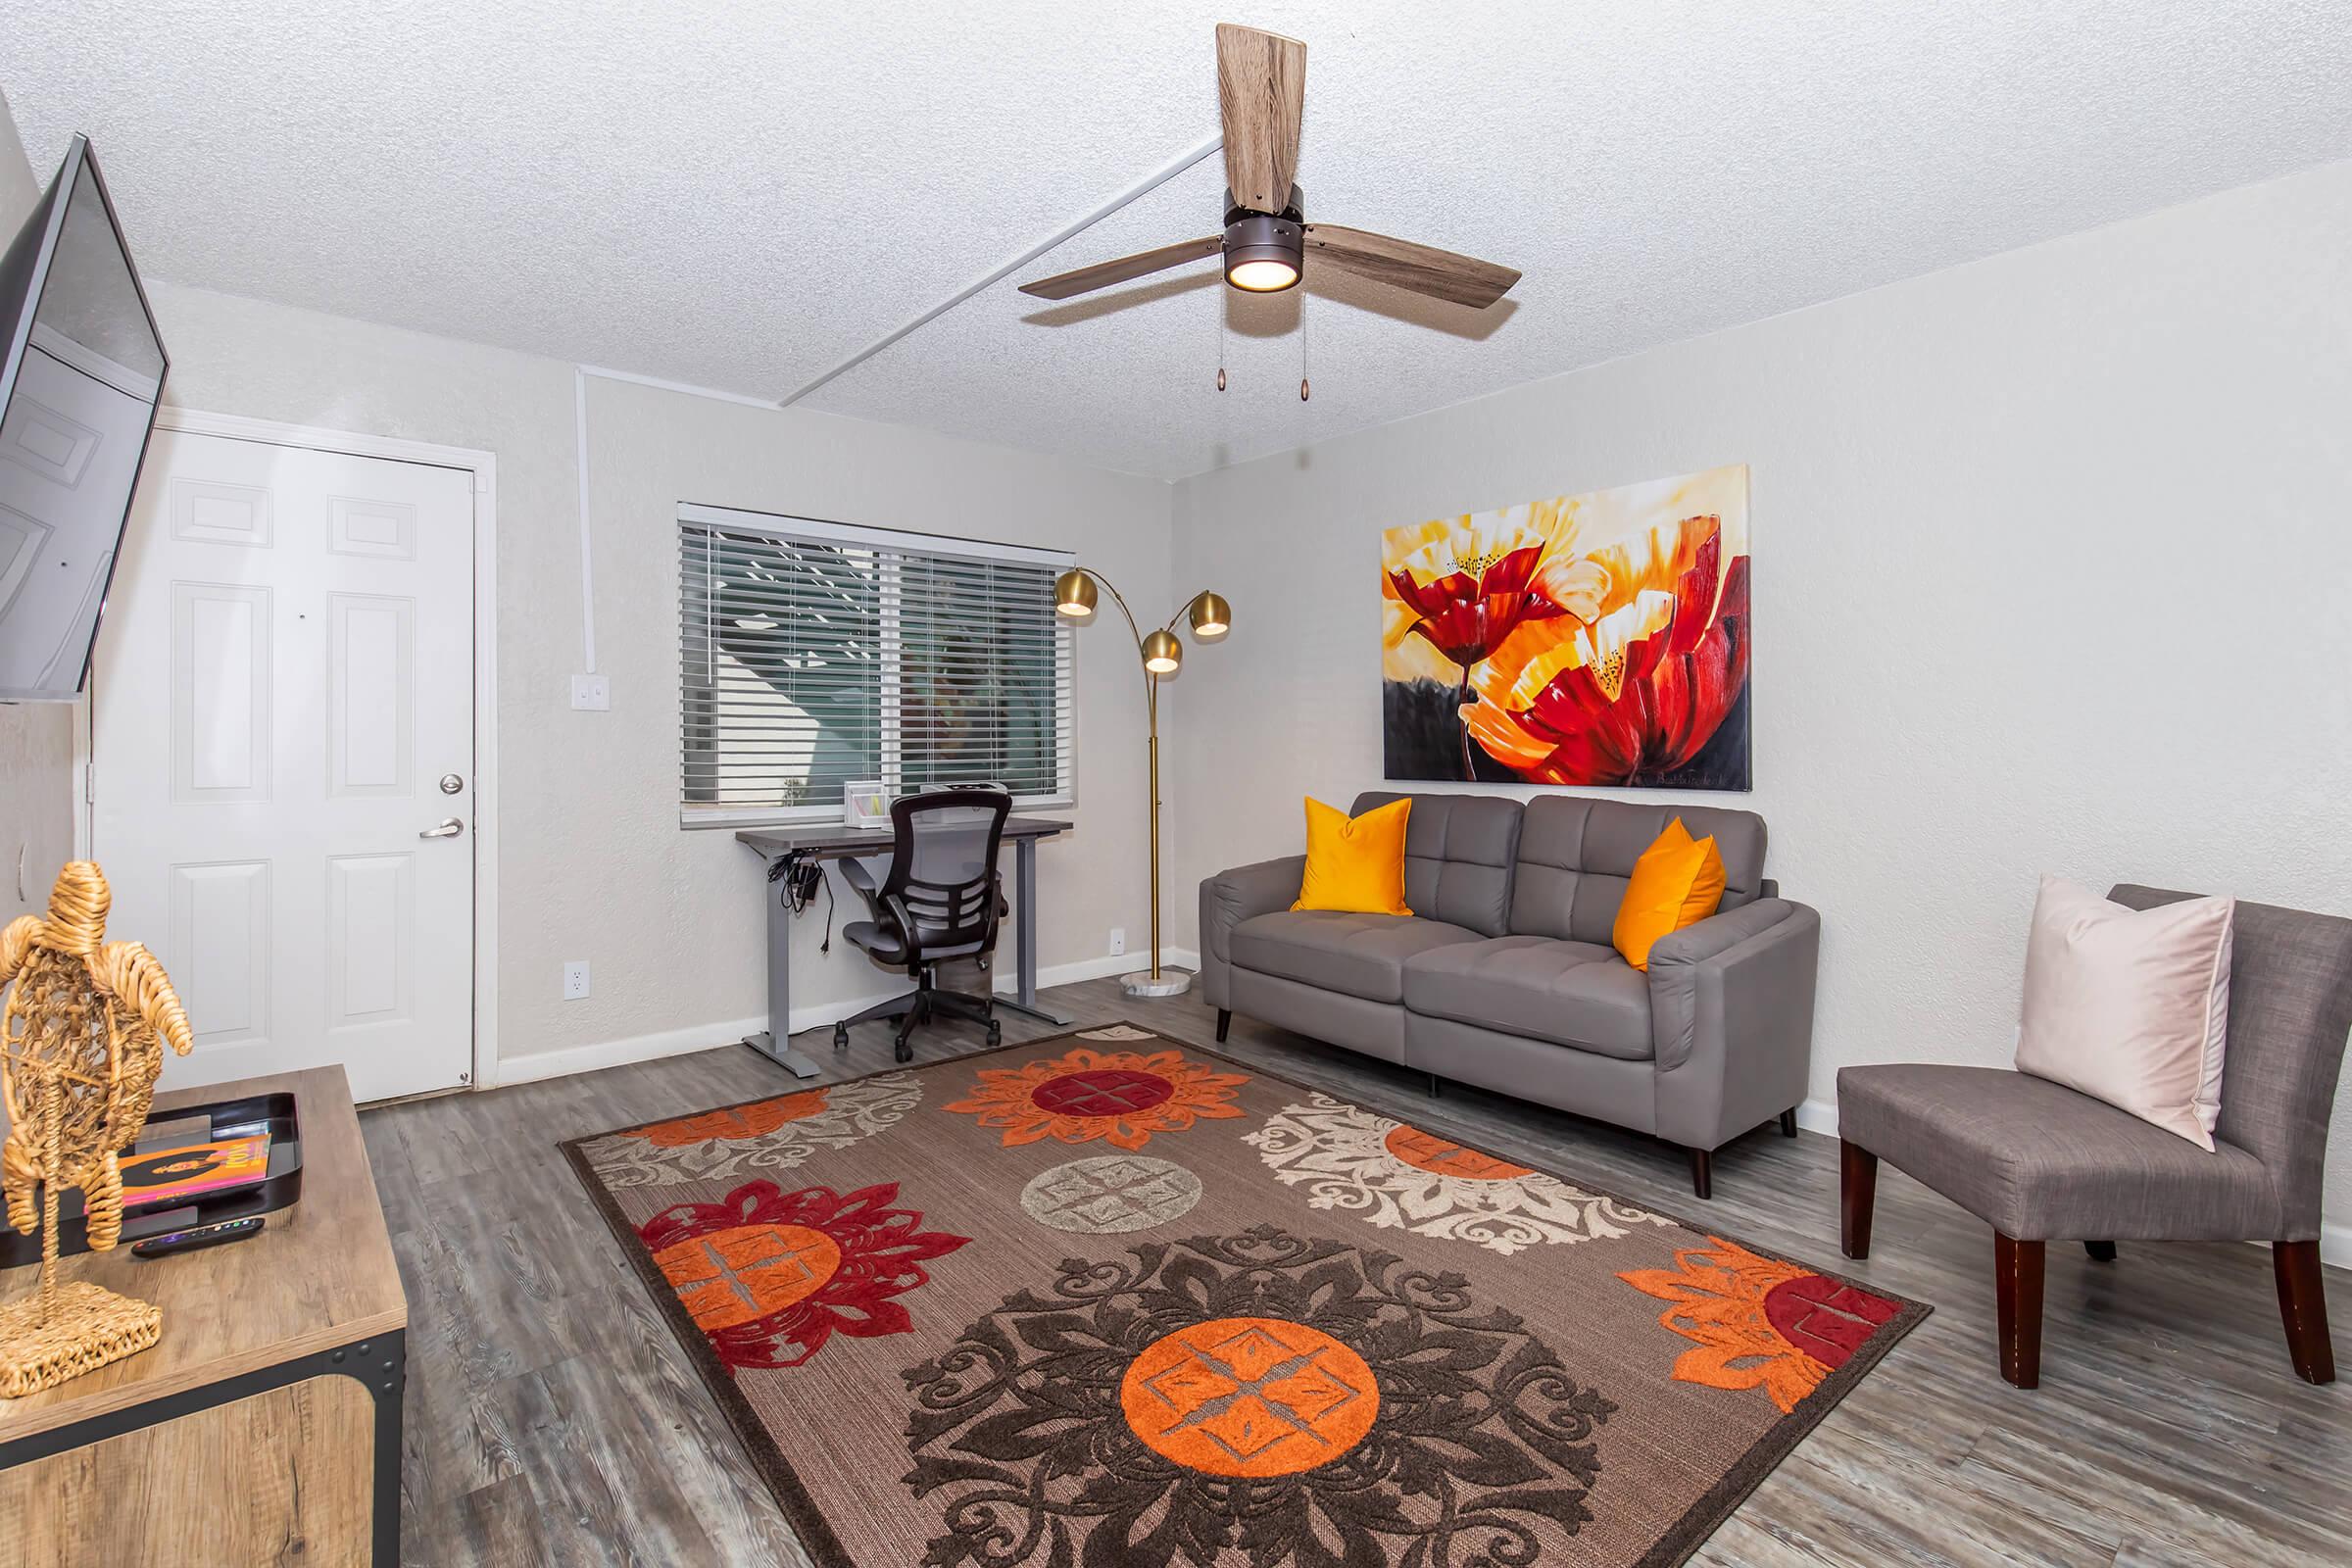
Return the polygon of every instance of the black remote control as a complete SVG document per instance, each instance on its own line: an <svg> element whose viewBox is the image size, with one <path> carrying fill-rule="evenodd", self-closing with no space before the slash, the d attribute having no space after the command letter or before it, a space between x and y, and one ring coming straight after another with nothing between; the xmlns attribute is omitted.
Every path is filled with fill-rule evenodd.
<svg viewBox="0 0 2352 1568"><path fill-rule="evenodd" d="M261 1217L248 1217L153 1236L134 1243L129 1250L135 1257L152 1258L245 1239L259 1233L266 1223Z"/></svg>

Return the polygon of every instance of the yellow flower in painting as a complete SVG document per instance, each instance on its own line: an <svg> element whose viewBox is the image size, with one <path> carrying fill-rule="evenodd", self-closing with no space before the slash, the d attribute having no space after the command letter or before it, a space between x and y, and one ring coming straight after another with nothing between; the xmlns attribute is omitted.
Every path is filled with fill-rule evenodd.
<svg viewBox="0 0 2352 1568"><path fill-rule="evenodd" d="M1707 1246L1677 1250L1677 1269L1625 1272L1618 1276L1638 1290L1670 1302L1659 1323L1695 1345L1673 1364L1674 1379L1723 1390L1762 1389L1786 1414L1899 1312L1897 1303L1795 1264L1758 1254L1711 1235Z"/></svg>

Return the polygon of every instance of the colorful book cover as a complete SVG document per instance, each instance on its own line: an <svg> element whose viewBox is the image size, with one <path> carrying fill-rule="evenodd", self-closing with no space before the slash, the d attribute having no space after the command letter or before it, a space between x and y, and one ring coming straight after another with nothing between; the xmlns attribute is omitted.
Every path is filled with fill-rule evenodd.
<svg viewBox="0 0 2352 1568"><path fill-rule="evenodd" d="M164 1202L182 1201L200 1195L258 1182L267 1176L270 1142L267 1132L197 1145L134 1152L122 1159L125 1205L149 1206Z"/></svg>

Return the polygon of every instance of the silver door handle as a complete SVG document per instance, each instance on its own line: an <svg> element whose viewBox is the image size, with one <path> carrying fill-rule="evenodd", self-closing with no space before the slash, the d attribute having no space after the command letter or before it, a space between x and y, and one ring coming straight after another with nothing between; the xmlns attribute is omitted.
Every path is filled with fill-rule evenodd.
<svg viewBox="0 0 2352 1568"><path fill-rule="evenodd" d="M418 835L419 839L435 839L459 836L464 830L464 823L460 818L452 817L443 820L440 824L432 828L420 831Z"/></svg>

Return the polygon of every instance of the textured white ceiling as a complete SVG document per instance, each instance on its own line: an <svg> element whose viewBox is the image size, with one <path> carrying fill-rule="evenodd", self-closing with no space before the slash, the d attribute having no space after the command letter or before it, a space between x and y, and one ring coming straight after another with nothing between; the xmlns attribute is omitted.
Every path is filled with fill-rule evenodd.
<svg viewBox="0 0 2352 1568"><path fill-rule="evenodd" d="M1527 276L1501 308L1478 315L1312 271L1303 296L1231 300L1230 392L1214 392L1220 298L1211 264L1054 308L1015 293L1014 281L1215 229L1222 177L1212 159L809 398L808 406L934 428L1163 477L1249 458L2352 154L2352 7L2339 0L1635 0L1567 4L1028 0L886 6L462 0L273 5L255 0L0 0L0 80L43 176L74 128L93 133L143 267L154 276L773 398L1214 129L1211 23L1241 20L1306 39L1310 53L1300 175L1312 217L1451 247L1521 268ZM1304 354L1316 395L1296 396Z"/></svg>

